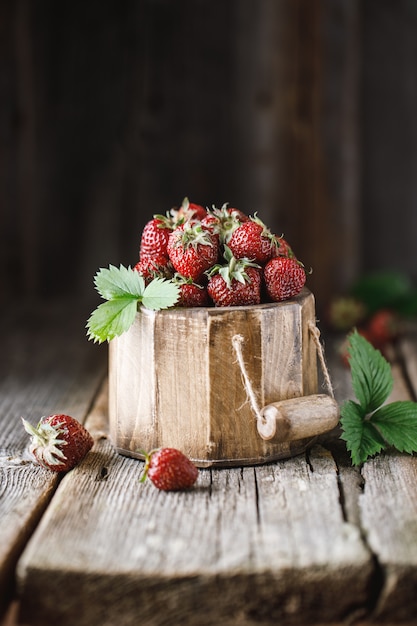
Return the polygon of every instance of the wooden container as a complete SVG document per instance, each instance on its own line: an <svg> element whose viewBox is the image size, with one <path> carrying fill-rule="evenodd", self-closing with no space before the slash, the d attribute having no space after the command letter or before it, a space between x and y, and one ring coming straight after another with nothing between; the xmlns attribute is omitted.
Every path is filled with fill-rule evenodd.
<svg viewBox="0 0 417 626"><path fill-rule="evenodd" d="M243 337L242 354L248 375L260 406L288 399L317 393L317 361L316 346L309 330L309 323L315 324L314 296L305 288L299 296L290 301L253 306L221 308L176 308L155 312L141 307L130 330L109 343L109 402L110 432L113 443L120 453L143 459L142 452L163 446L179 448L200 467L256 464L300 454L312 441L311 437L282 442L273 438L263 439L258 432L256 416L250 403L232 340L237 333Z"/></svg>

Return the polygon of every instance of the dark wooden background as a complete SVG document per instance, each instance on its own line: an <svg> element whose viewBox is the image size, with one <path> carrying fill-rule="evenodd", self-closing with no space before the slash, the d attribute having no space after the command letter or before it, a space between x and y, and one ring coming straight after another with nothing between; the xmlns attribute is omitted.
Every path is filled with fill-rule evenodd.
<svg viewBox="0 0 417 626"><path fill-rule="evenodd" d="M284 233L304 263L314 271L308 281L320 306L363 272L395 267L416 278L417 208L417 0L145 0L107 1L0 0L0 291L2 300L19 296L32 300L66 294L78 298L95 298L91 280L99 266L136 263L141 228L154 212L164 212L188 195L192 201L207 205L229 203L251 214L256 211L279 234Z"/></svg>

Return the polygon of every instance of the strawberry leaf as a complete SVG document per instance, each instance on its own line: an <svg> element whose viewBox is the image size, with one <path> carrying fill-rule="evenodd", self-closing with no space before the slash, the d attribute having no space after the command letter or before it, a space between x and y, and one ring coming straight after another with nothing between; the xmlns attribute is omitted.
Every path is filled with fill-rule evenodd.
<svg viewBox="0 0 417 626"><path fill-rule="evenodd" d="M371 421L365 419L365 414L363 408L355 402L348 400L341 406L341 424L343 432L340 438L346 442L348 451L351 453L352 464L358 465L366 461L368 457L378 453L385 447L385 442Z"/></svg>
<svg viewBox="0 0 417 626"><path fill-rule="evenodd" d="M173 282L157 277L146 286L146 287L143 293L142 300L142 305L149 309L156 310L165 309L174 305L178 300L180 293L180 289L178 285Z"/></svg>
<svg viewBox="0 0 417 626"><path fill-rule="evenodd" d="M387 443L395 448L399 451L409 453L417 452L417 403L410 401L397 401L382 407L371 416L370 420L377 428Z"/></svg>
<svg viewBox="0 0 417 626"><path fill-rule="evenodd" d="M108 341L128 330L134 321L137 310L137 299L129 297L105 301L99 305L93 312L88 320L87 325L88 332L87 333L88 339L101 343Z"/></svg>
<svg viewBox="0 0 417 626"><path fill-rule="evenodd" d="M417 403L410 401L400 401L384 404L392 390L393 384L393 378L390 366L381 353L355 331L349 338L349 349L353 388L359 403L349 400L344 403L341 408L341 424L342 430L341 439L345 441L347 448L351 454L352 464L357 465L366 461L368 457L378 453L390 445L401 452L412 453L417 451Z"/></svg>
<svg viewBox="0 0 417 626"><path fill-rule="evenodd" d="M89 339L99 343L109 341L127 331L133 323L137 311L138 305L142 304L150 309L157 310L172 306L178 301L180 290L179 286L167 280L160 278L155 278L145 288L145 282L142 276L135 270L123 266L117 267L110 265L108 269L101 268L96 275L94 280L97 291L107 301L98 306L87 321L87 335Z"/></svg>
<svg viewBox="0 0 417 626"><path fill-rule="evenodd" d="M379 351L374 348L367 340L356 331L351 334L348 351L350 356L349 361L351 369L352 381L352 385L354 392L362 407L367 413L371 413L381 406L388 397L392 390L393 384L393 379L391 369L389 364Z"/></svg>
<svg viewBox="0 0 417 626"><path fill-rule="evenodd" d="M127 268L122 265L118 268L110 264L108 269L102 268L99 270L94 279L95 286L100 295L107 300L115 299L121 297L141 298L145 289L145 283L143 277L135 270L129 267Z"/></svg>

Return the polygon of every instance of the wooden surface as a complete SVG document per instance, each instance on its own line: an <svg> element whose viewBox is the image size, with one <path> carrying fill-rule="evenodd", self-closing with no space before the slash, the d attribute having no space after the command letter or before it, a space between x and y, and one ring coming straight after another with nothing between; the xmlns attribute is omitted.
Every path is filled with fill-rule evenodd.
<svg viewBox="0 0 417 626"><path fill-rule="evenodd" d="M370 461L361 470L352 467L337 432L318 440L308 453L290 459L253 467L200 469L196 487L189 492L167 493L157 491L151 483L138 483L144 462L116 454L108 436L108 394L106 372L107 348L87 343L81 318L73 320L58 307L48 318L19 315L8 320L16 325L4 345L0 391L1 426L0 503L0 596L3 600L2 611L14 600L7 623L29 626L48 626L59 622L62 626L165 625L177 624L254 626L258 624L384 624L415 623L417 575L417 458L388 452ZM20 414L32 419L53 410L65 410L84 421L95 439L94 448L78 467L61 478L35 465L27 454L27 437L20 424ZM417 384L417 334L410 333L401 343L395 355L393 398L414 398ZM338 359L332 360L331 342L326 351L338 400L351 396L348 372Z"/></svg>

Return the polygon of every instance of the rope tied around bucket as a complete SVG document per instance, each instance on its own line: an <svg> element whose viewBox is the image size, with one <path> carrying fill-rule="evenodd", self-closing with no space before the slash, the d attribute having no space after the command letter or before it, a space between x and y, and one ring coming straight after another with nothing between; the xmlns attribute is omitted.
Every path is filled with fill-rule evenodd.
<svg viewBox="0 0 417 626"><path fill-rule="evenodd" d="M333 398L335 397L333 388L329 372L326 364L323 345L320 340L320 331L316 325L310 320L308 323L308 328L312 335L315 344L317 349L318 356L322 370L323 375L326 386L330 396Z"/></svg>
<svg viewBox="0 0 417 626"><path fill-rule="evenodd" d="M242 350L242 346L244 342L244 338L241 334L237 334L232 337L232 344L237 356L238 364L239 364L244 382L245 389L253 412L259 421L264 422L264 418L259 407L256 396L253 389L251 380L250 380L243 357Z"/></svg>
<svg viewBox="0 0 417 626"><path fill-rule="evenodd" d="M236 354L238 363L240 368L244 383L245 390L252 410L256 418L260 423L264 424L266 420L259 406L256 395L254 391L253 386L247 371L243 356L242 347L244 342L244 338L241 334L237 334L232 337L232 344ZM320 331L313 322L309 321L308 326L317 349L318 356L324 377L324 381L328 390L330 396L334 399L334 393L329 372L326 364L323 345L320 340Z"/></svg>

